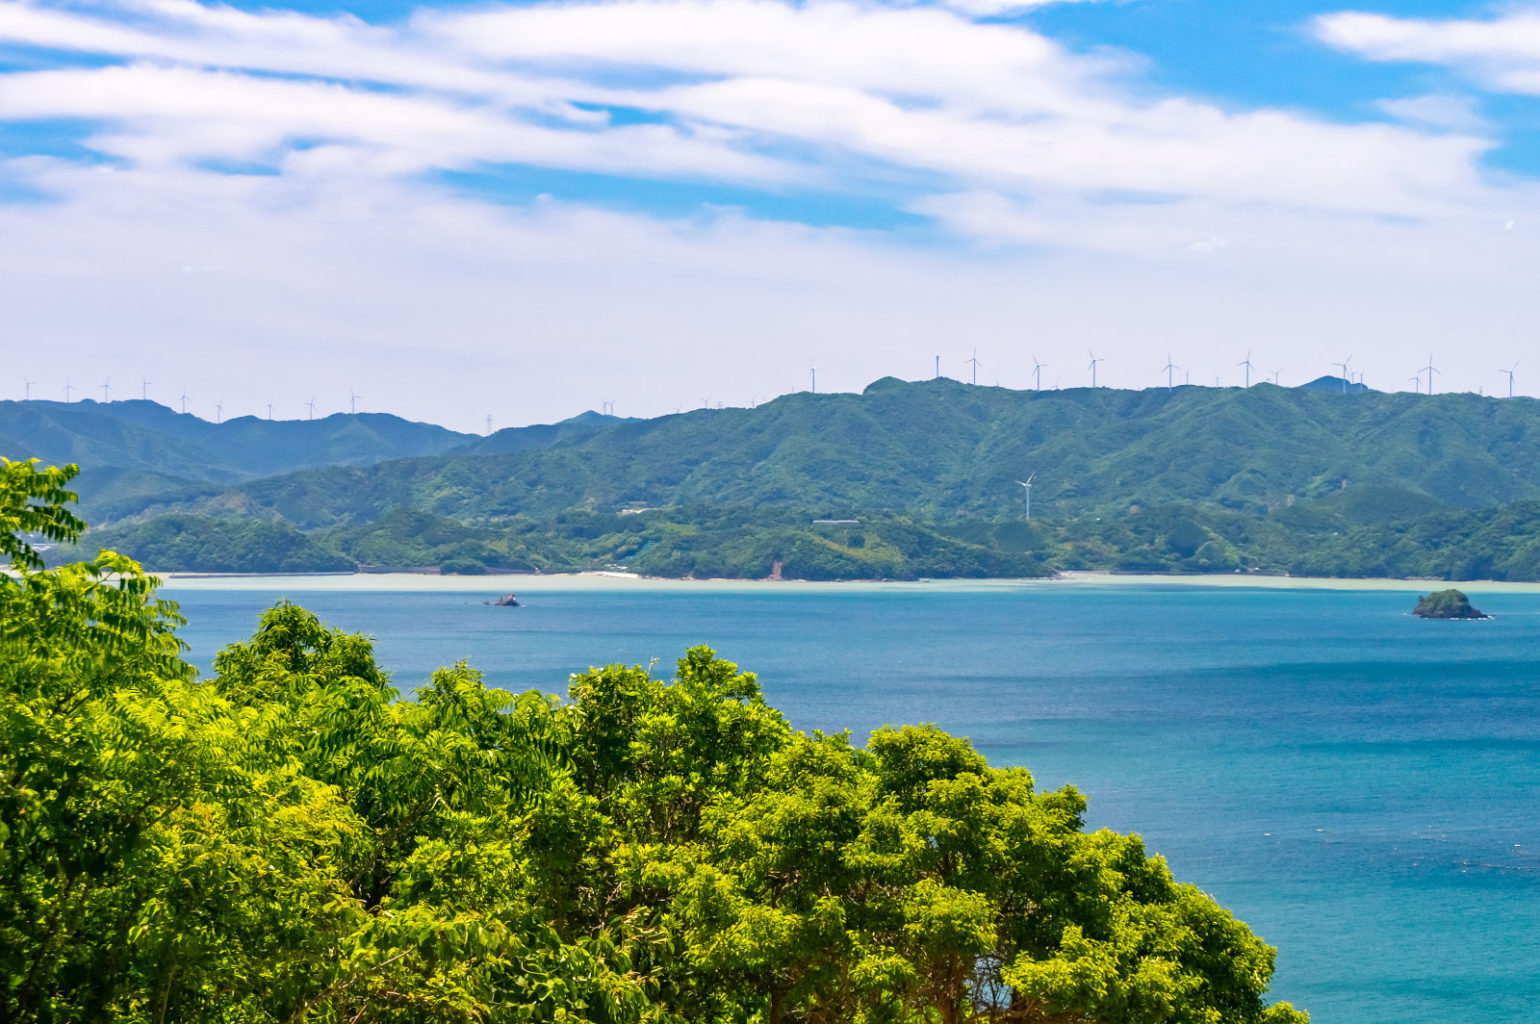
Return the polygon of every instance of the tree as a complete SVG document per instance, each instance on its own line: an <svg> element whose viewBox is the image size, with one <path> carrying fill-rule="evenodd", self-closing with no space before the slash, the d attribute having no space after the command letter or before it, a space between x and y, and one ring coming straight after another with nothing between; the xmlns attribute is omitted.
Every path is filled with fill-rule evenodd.
<svg viewBox="0 0 1540 1024"><path fill-rule="evenodd" d="M0 1020L28 1022L590 1022L594 1024L1298 1024L1304 1015L1263 1001L1274 952L1204 894L1178 882L1136 837L1083 830L1084 799L1072 788L1039 793L1026 769L993 769L969 743L931 726L879 730L862 750L845 735L799 734L763 699L754 676L702 646L687 651L669 680L640 667L606 666L572 677L566 698L493 690L465 663L443 670L403 701L364 637L333 630L287 602L265 612L252 639L222 650L207 681L181 660L180 615L135 562L106 551L90 562L42 570L30 534L71 542L83 527L64 507L73 470L6 462L0 480L0 521L13 572L0 583Z"/></svg>

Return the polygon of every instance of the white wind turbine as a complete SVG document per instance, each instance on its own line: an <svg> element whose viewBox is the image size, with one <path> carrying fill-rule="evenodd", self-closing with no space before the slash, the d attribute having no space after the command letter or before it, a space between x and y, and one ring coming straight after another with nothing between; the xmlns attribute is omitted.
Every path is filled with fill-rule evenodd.
<svg viewBox="0 0 1540 1024"><path fill-rule="evenodd" d="M1041 391L1041 369L1052 365L1039 362L1035 354L1033 355L1035 386L1036 391Z"/></svg>
<svg viewBox="0 0 1540 1024"><path fill-rule="evenodd" d="M1251 350L1248 350L1246 359L1235 365L1245 367L1246 372L1245 385L1248 389L1250 386L1250 374L1254 367L1251 360Z"/></svg>
<svg viewBox="0 0 1540 1024"><path fill-rule="evenodd" d="M1035 477L1035 471L1024 481L1016 481L1019 485L1024 487L1025 503L1025 517L1029 522L1031 515L1031 496L1032 482Z"/></svg>
<svg viewBox="0 0 1540 1024"><path fill-rule="evenodd" d="M1173 380L1174 370L1178 368L1172 361L1170 353L1168 351L1168 363L1162 369L1168 373L1168 391L1174 387Z"/></svg>
<svg viewBox="0 0 1540 1024"><path fill-rule="evenodd" d="M1501 369L1497 372L1508 375L1508 397L1513 398L1514 378L1514 372L1518 364L1516 361L1510 369Z"/></svg>
<svg viewBox="0 0 1540 1024"><path fill-rule="evenodd" d="M1097 385L1097 364L1106 360L1095 357L1093 351L1088 350L1090 357L1089 367L1092 377L1092 386L1094 389Z"/></svg>

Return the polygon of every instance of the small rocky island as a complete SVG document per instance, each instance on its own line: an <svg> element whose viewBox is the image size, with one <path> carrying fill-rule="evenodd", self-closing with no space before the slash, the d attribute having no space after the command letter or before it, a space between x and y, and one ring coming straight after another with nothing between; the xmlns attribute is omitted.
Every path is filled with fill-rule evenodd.
<svg viewBox="0 0 1540 1024"><path fill-rule="evenodd" d="M1465 594L1460 590L1451 588L1429 594L1420 598L1413 613L1417 617L1439 619L1485 619L1491 617L1474 608Z"/></svg>
<svg viewBox="0 0 1540 1024"><path fill-rule="evenodd" d="M494 601L484 601L483 604L488 604L499 607L521 607L520 603L514 594L508 593Z"/></svg>

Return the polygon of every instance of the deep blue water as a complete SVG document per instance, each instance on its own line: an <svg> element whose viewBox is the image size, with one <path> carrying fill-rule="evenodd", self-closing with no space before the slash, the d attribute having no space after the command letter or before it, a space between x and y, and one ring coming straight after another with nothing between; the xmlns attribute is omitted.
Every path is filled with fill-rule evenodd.
<svg viewBox="0 0 1540 1024"><path fill-rule="evenodd" d="M1310 1010L1317 1024L1528 1024L1540 1002L1540 595L1472 593L1490 622L1424 622L1407 615L1414 596L1404 593L1040 585L979 593L924 590L791 590L538 593L515 611L484 607L482 594L287 592L334 626L376 636L378 656L404 691L422 683L434 667L467 657L495 686L560 692L569 674L593 664L657 662L664 672L688 646L704 642L758 675L766 697L800 729L851 730L859 741L878 724L929 721L973 739L995 764L1025 764L1044 788L1072 782L1090 798L1090 824L1140 833L1179 876L1207 890L1280 950L1273 994ZM206 668L218 646L251 633L261 610L281 595L271 592L169 591L183 605L193 660Z"/></svg>

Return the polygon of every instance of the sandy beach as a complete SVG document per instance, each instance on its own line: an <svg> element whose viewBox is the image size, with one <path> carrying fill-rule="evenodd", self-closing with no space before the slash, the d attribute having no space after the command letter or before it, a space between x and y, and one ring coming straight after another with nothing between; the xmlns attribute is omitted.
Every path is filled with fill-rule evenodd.
<svg viewBox="0 0 1540 1024"><path fill-rule="evenodd" d="M1469 593L1540 593L1540 583L1493 581L1459 581L1321 578L1230 574L1196 575L1142 575L1072 571L1051 579L960 579L904 581L848 581L834 582L707 579L666 579L611 573L485 575L449 576L406 573L362 574L159 574L167 589L216 591L369 592L419 592L504 594L545 592L710 590L723 592L800 591L873 591L918 590L941 592L977 592L1074 587L1194 587L1243 589L1429 592L1454 586Z"/></svg>

